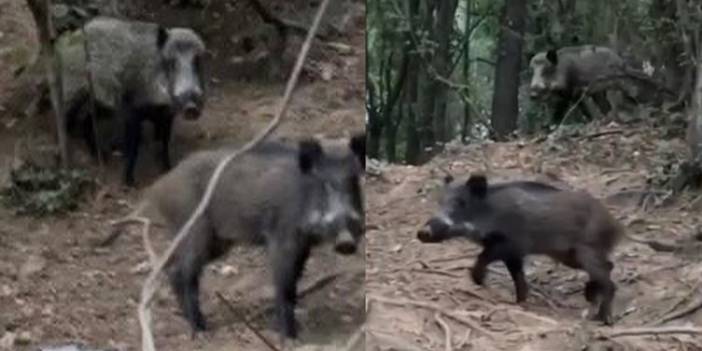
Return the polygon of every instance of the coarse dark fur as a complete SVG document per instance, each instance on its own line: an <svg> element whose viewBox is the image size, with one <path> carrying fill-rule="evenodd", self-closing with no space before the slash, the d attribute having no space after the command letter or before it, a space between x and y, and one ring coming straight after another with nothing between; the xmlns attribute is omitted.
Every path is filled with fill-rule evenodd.
<svg viewBox="0 0 702 351"><path fill-rule="evenodd" d="M232 245L265 245L272 270L279 327L284 336L296 338L297 330L294 315L297 286L307 259L313 247L325 242L336 242L335 250L343 255L355 252L356 242L363 236L363 203L360 180L363 171L360 160L365 158L365 135L342 143L325 144L315 140L302 141L297 145L267 142L242 155L226 168L205 212L195 223L186 239L178 248L168 266L171 283L185 317L196 331L206 329L205 319L200 310L199 295L200 274L207 264L225 254ZM165 220L170 232L175 233L180 229L198 204L217 163L232 150L226 149L196 153L187 158L148 189L145 198ZM350 233L350 239L340 243L341 233Z"/></svg>
<svg viewBox="0 0 702 351"><path fill-rule="evenodd" d="M126 159L123 179L125 184L134 186L134 171L142 136L142 125L145 120L153 123L157 140L162 144L161 161L164 170L171 169L169 146L173 122L176 115L182 114L186 119L195 120L200 116L204 104L205 88L205 77L202 63L205 51L205 45L199 36L190 29L182 28L167 29L154 23L129 21L106 17L97 17L86 23L82 30L62 35L57 44L57 50L63 61L63 87L65 99L67 128L78 127L92 154L105 151L98 144L106 140L94 140L92 120L117 119L122 125L120 137L108 136L108 143L118 142L123 148ZM94 117L92 109L93 97L97 112ZM93 95L91 95L89 76L92 80ZM89 61L86 57L86 47L89 54Z"/></svg>
<svg viewBox="0 0 702 351"><path fill-rule="evenodd" d="M441 204L441 212L427 222L426 226L417 233L421 242L439 242L453 237L464 236L484 246L470 274L476 284L483 284L487 265L495 261L504 261L515 284L517 302L525 301L528 293L528 287L523 270L523 260L525 256L535 254L546 255L570 267L586 271L590 278L586 285L585 296L588 301L600 305L595 318L608 324L612 324L611 305L617 287L609 277L614 264L609 260L609 254L624 234L623 228L611 215L604 205L586 192L561 190L546 184L535 182L516 182L488 185L486 177L473 174L466 183L454 182L449 178Z"/></svg>
<svg viewBox="0 0 702 351"><path fill-rule="evenodd" d="M585 98L592 98L601 109L606 110L608 106L616 111L625 99L636 105L637 88L631 83L643 83L670 94L670 91L644 73L627 66L626 62L613 50L607 47L588 45L563 47L538 53L530 60L531 75L530 90L530 96L535 99L552 100L555 106L553 117L553 123L560 123L569 107L580 99L582 93L586 93ZM587 116L589 112L583 103L578 105Z"/></svg>

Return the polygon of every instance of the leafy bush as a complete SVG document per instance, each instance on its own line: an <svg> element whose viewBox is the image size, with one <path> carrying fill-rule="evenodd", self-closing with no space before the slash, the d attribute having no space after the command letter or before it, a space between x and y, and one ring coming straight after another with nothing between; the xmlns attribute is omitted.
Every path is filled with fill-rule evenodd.
<svg viewBox="0 0 702 351"><path fill-rule="evenodd" d="M55 169L43 168L31 163L26 163L10 173L10 184L0 191L0 201L6 207L15 209L17 214L34 216L38 217L42 216L59 214L74 210L78 207L79 202L85 191L93 182L88 176L86 171L80 170Z"/></svg>

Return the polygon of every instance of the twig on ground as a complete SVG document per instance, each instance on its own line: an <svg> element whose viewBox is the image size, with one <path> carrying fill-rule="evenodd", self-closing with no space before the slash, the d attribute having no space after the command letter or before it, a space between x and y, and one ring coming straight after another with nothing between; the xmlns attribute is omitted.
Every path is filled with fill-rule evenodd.
<svg viewBox="0 0 702 351"><path fill-rule="evenodd" d="M486 296L466 287L457 287L459 288L454 288L454 290L476 298L479 299L487 301L491 303L495 303L498 301L496 301L490 297Z"/></svg>
<svg viewBox="0 0 702 351"><path fill-rule="evenodd" d="M391 348L395 350L412 351L425 351L426 349L422 347L412 344L407 340L401 337L394 333L389 333L384 331L368 329L367 331L367 335L372 335L376 339L381 340L394 346Z"/></svg>
<svg viewBox="0 0 702 351"><path fill-rule="evenodd" d="M438 258L427 261L429 263L441 263L459 260L473 258L476 256L473 254L465 254L463 255L454 256L450 257L446 257Z"/></svg>
<svg viewBox="0 0 702 351"><path fill-rule="evenodd" d="M462 350L465 345L470 343L472 329L467 329L464 338L457 344L457 348L460 350Z"/></svg>
<svg viewBox="0 0 702 351"><path fill-rule="evenodd" d="M679 300L663 313L662 313L660 318L650 324L653 325L660 325L680 317L679 313L683 312L683 315L686 315L686 309L674 314L670 314L680 306L689 301L693 294L697 293L699 288L702 283L702 280L698 280L694 287L690 289L686 295L679 299ZM699 302L702 303L702 300ZM667 319L672 318L673 319Z"/></svg>
<svg viewBox="0 0 702 351"><path fill-rule="evenodd" d="M276 130L287 110L303 66L311 45L330 0L323 0L316 14L312 25L303 44L288 83L277 114L267 127L252 140L236 151L223 158L219 163L210 178L207 186L199 204L177 234L163 255L149 274L142 288L141 297L138 309L138 313L142 335L142 351L156 351L153 334L151 328L151 315L149 306L158 287L159 283L158 277L178 247L185 238L196 221L202 214L207 206L224 169L233 159L250 150Z"/></svg>
<svg viewBox="0 0 702 351"><path fill-rule="evenodd" d="M281 351L277 347L248 322L245 316L237 317L245 326L250 330L267 346L274 351ZM220 292L216 292L216 296L228 307L233 316L237 316L237 311L232 305L230 301L223 296Z"/></svg>
<svg viewBox="0 0 702 351"><path fill-rule="evenodd" d="M659 324L661 324L666 323L679 318L686 316L695 312L700 309L702 309L702 298L695 303L685 309L673 314L666 317L659 322Z"/></svg>
<svg viewBox="0 0 702 351"><path fill-rule="evenodd" d="M556 326L562 324L562 322L528 311L514 308L507 308L506 310L508 314L514 313L523 315L528 317L550 325Z"/></svg>
<svg viewBox="0 0 702 351"><path fill-rule="evenodd" d="M474 322L455 313L446 310L436 305L430 303L405 299L391 299L379 296L367 295L367 298L377 301L381 303L404 307L411 306L419 307L431 310L438 313L442 314L455 320L495 340L495 334L484 328Z"/></svg>
<svg viewBox="0 0 702 351"><path fill-rule="evenodd" d="M453 351L452 343L451 330L448 324L441 318L440 313L436 312L433 317L443 330L445 334L445 351Z"/></svg>
<svg viewBox="0 0 702 351"><path fill-rule="evenodd" d="M603 136L619 134L623 134L625 130L609 130L607 131L602 131L589 134L580 137L580 139L585 139L590 140Z"/></svg>
<svg viewBox="0 0 702 351"><path fill-rule="evenodd" d="M698 327L642 327L640 328L634 328L616 329L608 331L601 330L602 335L606 337L613 338L627 336L650 335L679 334L698 335L702 335L702 328Z"/></svg>
<svg viewBox="0 0 702 351"><path fill-rule="evenodd" d="M365 324L360 326L348 340L344 348L344 351L351 351L361 339L364 336L366 327L365 328Z"/></svg>
<svg viewBox="0 0 702 351"><path fill-rule="evenodd" d="M432 274L445 276L453 278L462 278L462 276L460 275L455 274L435 269L410 269L410 272L423 273L428 274Z"/></svg>
<svg viewBox="0 0 702 351"><path fill-rule="evenodd" d="M297 295L297 299L300 300L311 294L316 291L320 290L338 278L342 274L339 272L336 272L323 276L302 289ZM250 318L251 320L255 319L271 310L274 306L267 306L251 317Z"/></svg>

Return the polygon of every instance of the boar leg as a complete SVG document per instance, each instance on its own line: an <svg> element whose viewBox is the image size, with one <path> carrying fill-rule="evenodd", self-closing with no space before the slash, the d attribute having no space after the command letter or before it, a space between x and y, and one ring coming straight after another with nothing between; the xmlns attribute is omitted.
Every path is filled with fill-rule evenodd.
<svg viewBox="0 0 702 351"><path fill-rule="evenodd" d="M493 233L487 235L484 244L484 248L478 257L476 263L471 272L471 277L476 284L482 285L486 274L486 269L489 264L497 260L502 260L507 268L513 280L515 286L516 298L517 303L523 302L526 298L528 293L528 288L523 269L523 255L501 235Z"/></svg>
<svg viewBox="0 0 702 351"><path fill-rule="evenodd" d="M207 329L207 325L204 317L201 311L199 298L200 278L204 266L210 261L212 248L215 246L215 240L213 233L205 228L205 224L201 222L196 224L193 228L188 238L182 243L174 257L173 266L170 272L170 281L173 289L185 318L189 323L193 332L203 331Z"/></svg>
<svg viewBox="0 0 702 351"><path fill-rule="evenodd" d="M599 296L600 302L599 310L593 319L602 321L604 324L609 325L613 324L611 307L616 290L616 286L610 276L613 265L603 254L598 253L591 249L580 249L578 252L578 259L583 269L588 273L590 280L586 285L586 299L590 294L590 299L594 302Z"/></svg>
<svg viewBox="0 0 702 351"><path fill-rule="evenodd" d="M310 246L308 243L294 242L290 239L283 242L279 240L271 240L268 251L272 266L278 327L284 337L293 339L297 337L298 330L295 319L294 311L297 301L297 283L302 274L306 262L310 253ZM294 234L286 237L295 239Z"/></svg>
<svg viewBox="0 0 702 351"><path fill-rule="evenodd" d="M125 134L125 138L124 142L126 162L124 173L124 183L129 186L134 186L134 171L138 154L138 149L141 142L141 118L136 114L130 113L126 116Z"/></svg>
<svg viewBox="0 0 702 351"><path fill-rule="evenodd" d="M565 116L565 114L569 109L573 100L568 96L562 95L557 97L552 115L552 124L556 125L560 124Z"/></svg>
<svg viewBox="0 0 702 351"><path fill-rule="evenodd" d="M157 140L161 143L161 154L160 152L161 163L163 171L169 171L172 167L169 148L172 130L172 126L174 117L172 113L170 112L168 107L160 107L155 114L152 119Z"/></svg>
<svg viewBox="0 0 702 351"><path fill-rule="evenodd" d="M584 295L586 300L587 301L594 304L599 304L599 301L596 300L599 294L600 290L600 288L597 282L598 281L596 281L591 280L586 283L584 291Z"/></svg>

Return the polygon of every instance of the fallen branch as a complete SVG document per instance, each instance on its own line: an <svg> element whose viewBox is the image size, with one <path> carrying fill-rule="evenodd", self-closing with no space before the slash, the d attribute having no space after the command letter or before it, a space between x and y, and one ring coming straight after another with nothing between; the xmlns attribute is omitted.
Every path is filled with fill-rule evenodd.
<svg viewBox="0 0 702 351"><path fill-rule="evenodd" d="M609 338L613 338L626 336L649 335L681 334L696 335L702 335L702 328L698 327L648 327L650 328L644 327L638 328L617 329L610 331L602 331L602 335Z"/></svg>
<svg viewBox="0 0 702 351"><path fill-rule="evenodd" d="M410 272L440 275L458 279L464 277L461 275L459 275L435 269L410 269Z"/></svg>
<svg viewBox="0 0 702 351"><path fill-rule="evenodd" d="M270 341L255 328L247 321L246 317L237 318L250 330L267 346L273 351L280 351L280 349L278 348ZM220 292L216 292L216 295L228 308L234 317L238 316L236 309L232 306L231 302L224 297Z"/></svg>
<svg viewBox="0 0 702 351"><path fill-rule="evenodd" d="M319 27L321 20L330 0L324 0L321 4L299 54L291 76L287 84L286 89L277 114L267 127L252 140L238 150L223 158L219 163L211 176L204 194L198 206L185 223L150 273L145 282L142 289L140 303L138 307L138 313L140 325L142 332L142 351L156 351L151 325L151 317L149 306L158 287L158 278L177 248L186 237L194 223L203 213L225 168L233 159L250 150L271 134L278 126L287 109L313 39Z"/></svg>
<svg viewBox="0 0 702 351"><path fill-rule="evenodd" d="M487 336L492 339L496 338L495 334L489 331L470 320L430 303L404 299L391 299L379 296L367 295L367 298L381 303L404 307L411 306L419 307L431 310L431 311L442 314L455 320Z"/></svg>
<svg viewBox="0 0 702 351"><path fill-rule="evenodd" d="M434 316L435 320L436 320L437 324L439 324L443 330L445 334L445 351L453 351L452 344L451 331L449 325L441 318L440 313L436 312Z"/></svg>
<svg viewBox="0 0 702 351"><path fill-rule="evenodd" d="M603 136L620 134L624 134L624 130L611 130L607 131L602 131L585 135L580 138L581 139L585 139L590 140Z"/></svg>
<svg viewBox="0 0 702 351"><path fill-rule="evenodd" d="M297 295L297 299L300 300L311 294L316 291L320 290L335 280L340 276L340 273L332 273L318 279L309 285L303 288ZM261 310L257 313L253 315L250 319L255 319L264 314L272 310L274 307L269 305Z"/></svg>
<svg viewBox="0 0 702 351"><path fill-rule="evenodd" d="M656 325L660 325L671 321L688 315L702 308L702 299L699 299L696 303L692 304L686 308L675 313L671 313L679 306L684 302L689 300L691 296L699 293L699 289L702 284L702 279L695 284L695 285L688 293L668 310L659 320L654 323Z"/></svg>
<svg viewBox="0 0 702 351"><path fill-rule="evenodd" d="M357 330L348 340L344 348L344 351L351 351L361 339L361 337L365 335L365 325L361 325Z"/></svg>

